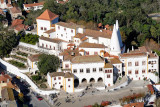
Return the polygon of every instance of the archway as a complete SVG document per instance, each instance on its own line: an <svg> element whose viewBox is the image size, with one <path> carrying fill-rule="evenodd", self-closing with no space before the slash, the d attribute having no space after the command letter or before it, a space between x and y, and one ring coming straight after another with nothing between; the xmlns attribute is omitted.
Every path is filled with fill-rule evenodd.
<svg viewBox="0 0 160 107"><path fill-rule="evenodd" d="M87 83L87 80L84 78L83 78L81 83Z"/></svg>
<svg viewBox="0 0 160 107"><path fill-rule="evenodd" d="M76 79L74 81L74 86L75 88L78 87L79 83L79 81L80 80Z"/></svg>
<svg viewBox="0 0 160 107"><path fill-rule="evenodd" d="M100 76L97 81L99 82L103 82L103 80Z"/></svg>
<svg viewBox="0 0 160 107"><path fill-rule="evenodd" d="M90 80L91 83L94 83L95 81L94 77L93 79L92 77Z"/></svg>

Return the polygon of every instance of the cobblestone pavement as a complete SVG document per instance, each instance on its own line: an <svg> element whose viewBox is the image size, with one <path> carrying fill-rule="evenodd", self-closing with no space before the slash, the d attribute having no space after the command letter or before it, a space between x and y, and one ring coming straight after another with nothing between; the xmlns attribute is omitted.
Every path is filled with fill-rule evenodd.
<svg viewBox="0 0 160 107"><path fill-rule="evenodd" d="M94 88L93 87L87 90L88 91L83 91L85 94L82 96L81 97L82 93L83 92L71 94L66 94L63 92L64 93L60 95L56 102L53 106L54 107L83 107L87 105L91 105L97 102L98 103L100 104L102 101L110 101L114 104L112 105L119 104L119 99L125 96L132 95L134 93L147 93L147 89L146 85L150 83L147 81L143 81L143 80L141 81L132 81L128 86L118 90L110 92L108 92L104 90L100 91ZM67 98L68 95L68 99L72 100L71 101L67 103L66 103L65 99Z"/></svg>

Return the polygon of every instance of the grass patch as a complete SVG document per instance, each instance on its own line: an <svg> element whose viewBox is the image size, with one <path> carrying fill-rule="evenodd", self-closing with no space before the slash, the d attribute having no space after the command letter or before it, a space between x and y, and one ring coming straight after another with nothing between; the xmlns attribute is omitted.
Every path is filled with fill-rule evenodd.
<svg viewBox="0 0 160 107"><path fill-rule="evenodd" d="M25 64L23 63L12 60L9 60L8 62L13 65L19 68L26 68Z"/></svg>
<svg viewBox="0 0 160 107"><path fill-rule="evenodd" d="M20 51L16 52L17 54L23 56L27 57L29 55L23 52L18 52Z"/></svg>
<svg viewBox="0 0 160 107"><path fill-rule="evenodd" d="M21 60L22 61L27 62L27 59L19 57L15 55L11 55L11 58L16 58L14 59Z"/></svg>

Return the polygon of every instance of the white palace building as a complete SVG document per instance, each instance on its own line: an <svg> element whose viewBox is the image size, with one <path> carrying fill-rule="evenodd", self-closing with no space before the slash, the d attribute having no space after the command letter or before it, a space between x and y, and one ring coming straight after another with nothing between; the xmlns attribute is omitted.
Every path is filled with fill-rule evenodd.
<svg viewBox="0 0 160 107"><path fill-rule="evenodd" d="M77 84L99 82L103 83L107 87L115 85L113 81L114 76L120 77L125 76L131 77L129 79L136 80L151 79L155 82L159 82L159 59L158 55L145 47L139 47L139 49L133 50L125 54L125 47L122 42L119 27L117 20L113 28L113 30L111 34L97 30L85 29L85 27L81 25L73 24L75 23L58 22L59 16L55 14L48 10L45 10L37 19L37 35L40 35L39 42L39 47L47 49L52 50L53 54L58 55L62 63L61 68L56 71L58 72L48 73L47 76L47 80L50 87L58 89L63 89L67 92L74 92L74 86ZM34 61L30 56L29 63L35 63L38 59ZM33 68L33 64L29 64Z"/></svg>

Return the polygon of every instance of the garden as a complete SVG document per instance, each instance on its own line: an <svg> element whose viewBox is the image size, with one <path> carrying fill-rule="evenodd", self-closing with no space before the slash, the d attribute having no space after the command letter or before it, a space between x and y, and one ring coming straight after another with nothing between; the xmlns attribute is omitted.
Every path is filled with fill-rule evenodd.
<svg viewBox="0 0 160 107"><path fill-rule="evenodd" d="M26 43L30 44L35 45L38 41L39 36L37 35L29 34L25 34L27 35L20 35L20 41Z"/></svg>
<svg viewBox="0 0 160 107"><path fill-rule="evenodd" d="M17 53L16 51L16 54L26 57L28 56L28 54L23 52L18 51Z"/></svg>
<svg viewBox="0 0 160 107"><path fill-rule="evenodd" d="M10 57L21 61L27 62L27 60L28 59L24 58L14 55L10 55Z"/></svg>
<svg viewBox="0 0 160 107"><path fill-rule="evenodd" d="M46 89L47 87L46 82L48 81L44 78L46 77L43 77L39 72L38 74L30 76L33 81L41 88Z"/></svg>
<svg viewBox="0 0 160 107"><path fill-rule="evenodd" d="M19 68L26 68L25 64L14 60L9 60L8 62L13 65Z"/></svg>

